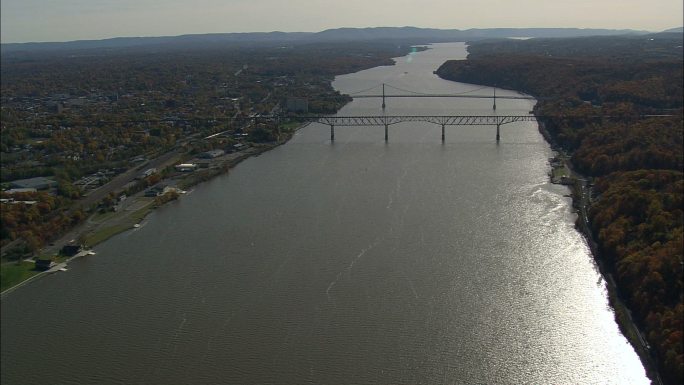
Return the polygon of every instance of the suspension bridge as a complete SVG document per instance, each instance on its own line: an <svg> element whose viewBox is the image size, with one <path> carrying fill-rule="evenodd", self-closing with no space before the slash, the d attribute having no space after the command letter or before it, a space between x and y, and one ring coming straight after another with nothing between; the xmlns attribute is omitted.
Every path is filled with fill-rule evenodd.
<svg viewBox="0 0 684 385"><path fill-rule="evenodd" d="M303 117L305 121L323 124L330 127L330 140L335 141L335 126L384 126L384 140L389 141L389 126L404 122L426 122L441 125L441 141L445 142L445 126L496 126L496 142L500 141L500 129L501 125L518 122L538 120L534 115L426 115L414 115L410 116L400 115L383 115L373 116L315 116ZM366 89L349 93L352 98L381 98L383 112L386 107L386 98L462 98L493 99L493 110L496 110L496 88L486 87L481 87L463 92L450 94L440 93L428 93L404 89L383 83ZM534 97L520 95L522 96L499 96L498 99L513 99L534 100ZM470 93L490 88L493 92L492 95L472 94ZM381 87L382 94L369 94L368 92ZM393 94L386 93L386 88L393 90ZM395 93L399 91L404 93Z"/></svg>
<svg viewBox="0 0 684 385"><path fill-rule="evenodd" d="M404 89L383 83L366 89L350 93L348 94L354 98L382 98L382 108L386 109L386 98L462 98L485 99L493 99L493 110L496 110L496 103L497 97L496 92L496 88L488 87L481 87L463 92L459 93L427 93ZM534 97L522 95L516 96L501 95L497 98L502 99L535 100ZM481 91L479 90L492 89L492 95L470 94L472 92ZM381 86L382 93L378 94L366 94L366 92L376 89L380 89ZM404 93L400 93L386 94L386 88Z"/></svg>
<svg viewBox="0 0 684 385"><path fill-rule="evenodd" d="M151 124L160 123L178 123L183 122L196 124L226 122L256 127L258 123L267 122L274 122L277 126L284 118L303 123L310 122L329 126L331 143L335 141L335 127L346 126L377 126L384 127L384 140L389 142L389 127L403 122L426 122L441 126L441 141L445 142L445 126L496 126L495 140L499 143L501 126L512 123L536 121L544 117L531 114L523 115L389 115L384 114L387 98L414 98L418 97L443 98L476 98L480 99L489 98L493 99L493 110L496 110L496 99L536 100L530 96L496 96L496 88L482 87L459 93L449 94L437 93L433 94L403 89L382 83L360 91L348 94L354 98L382 98L383 115L355 116L323 115L296 115L284 116L276 114L270 115L259 115L247 117L223 117L169 118L134 120L93 121L87 123L98 125L117 123ZM493 95L469 94L484 89L493 89ZM659 115L643 115L638 118L665 117L673 116L668 114ZM382 87L382 94L369 94L365 92ZM404 94L388 94L384 91L386 87ZM229 130L209 135L206 139L218 136L231 131ZM611 116L593 116L598 119L623 118ZM572 117L563 117L567 119Z"/></svg>

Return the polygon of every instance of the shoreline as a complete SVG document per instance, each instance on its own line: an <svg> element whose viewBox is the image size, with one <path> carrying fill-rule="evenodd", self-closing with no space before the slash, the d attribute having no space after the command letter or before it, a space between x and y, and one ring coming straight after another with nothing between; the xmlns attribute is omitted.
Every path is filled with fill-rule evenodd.
<svg viewBox="0 0 684 385"><path fill-rule="evenodd" d="M89 222L99 214L97 212L92 214L82 222L63 235L59 242L64 243L64 238L80 239L89 235L94 238L92 242L87 242L82 252L57 263L64 268L71 261L89 255L93 247L117 235L136 228L135 224L139 223L157 208L167 204L177 198L160 202L152 201L145 203L144 207L138 209L127 215L123 213L117 213L96 224L94 229L88 227ZM290 131L284 134L275 142L255 144L246 149L234 154L234 158L225 160L217 167L197 178L192 177L198 174L191 173L176 179L179 185L189 188L211 180L227 173L243 161L276 148L288 142L298 130L308 126L311 122L305 122L298 125ZM0 292L0 299L10 294L21 287L48 275L57 272L51 269L46 271L41 271L22 280ZM44 251L50 247L46 246L33 255L37 257L51 253ZM164 178L160 182L168 181L173 178ZM27 259L21 259L18 263L25 263ZM130 219L136 219L132 225Z"/></svg>
<svg viewBox="0 0 684 385"><path fill-rule="evenodd" d="M598 244L594 239L590 227L587 212L591 202L591 188L587 177L574 170L568 156L560 157L563 166L568 172L567 180L565 176L560 180L556 180L553 171L556 167L552 166L549 176L550 183L567 185L570 190L570 196L572 200L572 205L578 215L575 224L575 229L585 238L593 260L600 275L605 282L608 302L613 312L615 320L622 334L635 351L643 365L647 376L652 384L663 384L658 371L656 363L649 350L650 348L643 335L631 316L631 312L620 296L619 289L611 273L607 270L598 248ZM538 122L538 130L554 152L560 153L559 147L554 141L542 122Z"/></svg>

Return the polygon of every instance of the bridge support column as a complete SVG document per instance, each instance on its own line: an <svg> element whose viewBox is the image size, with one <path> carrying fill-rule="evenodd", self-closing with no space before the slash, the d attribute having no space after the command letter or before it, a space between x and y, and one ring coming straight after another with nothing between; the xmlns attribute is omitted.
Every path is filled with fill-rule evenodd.
<svg viewBox="0 0 684 385"><path fill-rule="evenodd" d="M441 129L441 140L443 144L445 141L445 124L442 124L441 127L442 131Z"/></svg>
<svg viewBox="0 0 684 385"><path fill-rule="evenodd" d="M331 142L334 142L335 136L334 127L335 126L331 124L330 127L330 138Z"/></svg>
<svg viewBox="0 0 684 385"><path fill-rule="evenodd" d="M500 140L500 124L497 124L496 127L496 141L499 142Z"/></svg>
<svg viewBox="0 0 684 385"><path fill-rule="evenodd" d="M382 87L382 109L384 110L386 108L385 97L385 85L383 82Z"/></svg>
<svg viewBox="0 0 684 385"><path fill-rule="evenodd" d="M385 142L389 141L388 140L388 125L386 124L384 125L385 131L384 130L385 136Z"/></svg>

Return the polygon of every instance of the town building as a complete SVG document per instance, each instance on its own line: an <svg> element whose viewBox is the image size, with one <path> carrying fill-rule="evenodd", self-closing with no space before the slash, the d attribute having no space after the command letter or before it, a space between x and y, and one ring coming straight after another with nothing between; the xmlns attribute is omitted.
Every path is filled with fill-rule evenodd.
<svg viewBox="0 0 684 385"><path fill-rule="evenodd" d="M10 182L10 188L19 189L25 189L46 190L55 187L57 187L58 183L51 179L43 177L35 177L33 178L17 180Z"/></svg>
<svg viewBox="0 0 684 385"><path fill-rule="evenodd" d="M26 193L33 193L37 192L37 189L35 188L16 188L12 189L6 190L4 192L11 195L11 194Z"/></svg>
<svg viewBox="0 0 684 385"><path fill-rule="evenodd" d="M144 192L144 196L147 197L155 197L160 196L172 191L178 191L177 187L172 187L167 185L163 183L158 183L158 184L148 189Z"/></svg>
<svg viewBox="0 0 684 385"><path fill-rule="evenodd" d="M225 154L225 151L220 149L215 149L217 150L212 150L205 152L201 153L196 157L200 158L205 159L210 159L215 158L221 156Z"/></svg>
<svg viewBox="0 0 684 385"><path fill-rule="evenodd" d="M69 256L73 256L79 253L82 249L81 245L75 244L68 244L64 246L63 246L60 252L62 255Z"/></svg>
<svg viewBox="0 0 684 385"><path fill-rule="evenodd" d="M48 270L55 265L55 262L50 259L36 259L35 262L35 270L42 271L46 271Z"/></svg>
<svg viewBox="0 0 684 385"><path fill-rule="evenodd" d="M191 172L196 170L198 166L196 165L198 164L190 163L183 163L175 166L175 169L180 172Z"/></svg>

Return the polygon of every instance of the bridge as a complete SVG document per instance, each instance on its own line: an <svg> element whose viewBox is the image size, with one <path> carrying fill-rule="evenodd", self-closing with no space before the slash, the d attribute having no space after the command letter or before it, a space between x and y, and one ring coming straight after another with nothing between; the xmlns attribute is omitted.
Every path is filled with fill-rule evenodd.
<svg viewBox="0 0 684 385"><path fill-rule="evenodd" d="M332 142L335 138L335 127L346 126L379 126L385 128L385 141L389 141L389 126L404 122L425 122L441 126L441 140L445 142L445 126L496 126L496 141L500 141L500 126L511 123L536 121L547 118L573 119L573 116L539 116L531 115L377 115L355 116L319 115L296 115L292 116L270 115L260 115L248 117L207 117L185 118L130 119L120 120L100 120L84 122L86 124L100 125L111 124L141 124L178 123L182 122L195 124L206 123L214 124L219 122L238 123L244 123L246 127L255 126L261 122L272 122L278 125L282 118L304 123L309 122L330 126L330 138ZM669 118L676 115L668 114L648 114L631 117L635 119L660 118ZM581 119L624 119L625 116L598 115L585 117ZM205 139L215 137L232 131L228 130L209 135ZM34 121L34 124L48 124L49 122Z"/></svg>
<svg viewBox="0 0 684 385"><path fill-rule="evenodd" d="M97 121L80 122L82 123L100 125L118 123L150 124L159 123L215 123L220 122L245 123L245 127L255 126L260 122L273 122L277 125L283 118L301 122L311 122L330 126L330 140L335 141L335 126L384 126L384 140L389 141L389 126L404 122L426 122L441 126L441 141L445 142L445 126L496 126L496 141L500 142L500 129L502 125L518 122L537 121L545 117L530 114L528 115L379 115L358 116L316 115L306 115L282 116L278 114L270 115L255 115L247 117L219 117L169 118ZM363 90L349 93L353 98L382 98L383 114L386 107L385 98L414 98L418 97L441 98L464 98L493 99L493 110L496 110L496 88L485 86L460 93L450 94L434 94L408 90L382 83ZM523 99L527 100L544 99L518 95L519 96L498 96L499 99ZM493 96L486 95L469 94L484 89L493 89ZM636 118L671 117L670 113L669 114L640 115ZM608 119L625 117L617 116L599 115L584 118ZM385 87L390 88L405 94L385 94ZM382 94L365 94L367 92L380 87L382 86ZM229 130L210 135L203 139L209 139L231 131ZM555 118L572 119L572 116L559 116ZM33 124L42 124L38 120Z"/></svg>
<svg viewBox="0 0 684 385"><path fill-rule="evenodd" d="M482 87L460 93L448 94L441 93L437 94L426 93L408 90L382 83L382 94L364 94L364 93L381 86L379 84L361 91L349 93L353 98L382 98L382 108L386 109L386 99L389 98L463 98L489 99L493 99L493 110L496 110L496 88L491 88L493 91L493 95L472 95L468 93L485 89L491 87ZM502 99L535 100L536 98L529 96L500 96L497 98ZM405 92L405 94L386 94L385 87L387 87L397 91Z"/></svg>
<svg viewBox="0 0 684 385"><path fill-rule="evenodd" d="M496 126L496 141L500 141L500 127L506 124L521 122L537 121L539 117L532 115L377 115L355 116L319 115L297 115L291 116L269 115L259 115L248 117L200 117L187 119L180 118L136 119L87 121L87 124L99 125L112 124L152 124L169 123L173 124L180 123L215 123L219 122L238 123L244 123L246 127L255 126L261 122L273 122L277 125L284 118L303 123L308 122L329 125L331 142L335 140L335 127L346 126L380 126L385 128L384 135L385 142L389 140L389 126L404 122L426 122L441 126L441 140L445 142L445 126ZM203 139L209 139L223 134L231 130L211 134ZM41 124L41 122L34 122L34 124Z"/></svg>
<svg viewBox="0 0 684 385"><path fill-rule="evenodd" d="M335 138L335 126L384 126L384 137L385 141L389 141L389 126L403 122L426 122L439 125L441 126L441 141L445 142L445 126L464 126L481 125L496 126L496 142L500 141L500 126L506 124L517 122L530 121L536 121L537 117L533 115L482 115L478 116L472 115L378 115L376 116L310 116L294 117L295 120L306 122L314 122L330 126L330 137L333 142Z"/></svg>

